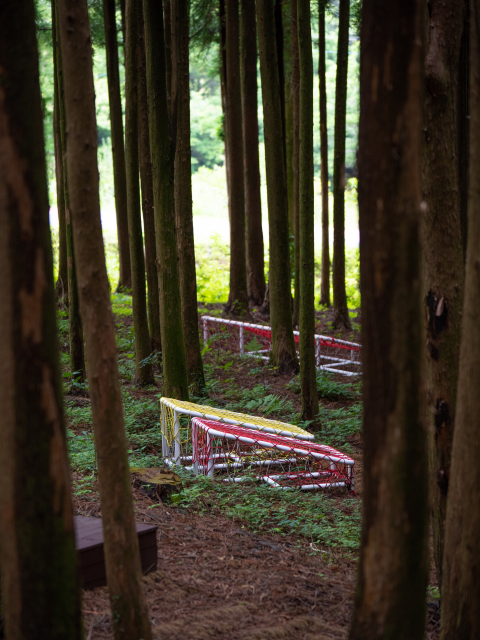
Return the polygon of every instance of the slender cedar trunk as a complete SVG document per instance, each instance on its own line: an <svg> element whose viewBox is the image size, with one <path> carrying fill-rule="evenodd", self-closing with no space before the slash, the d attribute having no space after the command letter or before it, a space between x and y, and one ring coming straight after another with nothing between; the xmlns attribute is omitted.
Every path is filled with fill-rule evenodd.
<svg viewBox="0 0 480 640"><path fill-rule="evenodd" d="M277 57L279 81L282 130L282 139L285 167L285 175L286 173L286 132L285 109L285 80L284 57L284 44L282 7L283 3L283 0L275 0L274 10L275 20L275 29L277 53Z"/></svg>
<svg viewBox="0 0 480 640"><path fill-rule="evenodd" d="M457 116L458 142L459 193L460 197L460 215L462 234L462 245L464 257L466 257L467 238L468 226L467 222L468 214L468 196L469 182L468 178L469 152L469 68L470 64L469 57L469 52L470 48L469 37L470 0L464 0L465 7L463 28L459 59Z"/></svg>
<svg viewBox="0 0 480 640"><path fill-rule="evenodd" d="M315 351L314 266L314 196L313 181L314 177L313 156L313 68L310 14L310 0L298 0L297 13L300 78L300 120L299 125L300 149L299 168L300 196L299 200L300 240L300 276L301 288L300 311L300 374L302 397L302 416L304 420L313 420L318 413L319 407L316 380Z"/></svg>
<svg viewBox="0 0 480 640"><path fill-rule="evenodd" d="M270 249L269 288L272 334L272 363L282 372L298 372L298 364L294 344L291 306L289 244L286 177L283 158L280 92L275 35L274 8L273 0L257 0L257 21L258 25L264 120L265 152L269 222L269 245Z"/></svg>
<svg viewBox="0 0 480 640"><path fill-rule="evenodd" d="M297 16L297 0L291 0L291 23L292 45L292 79L293 133L293 154L292 158L293 166L293 217L294 239L294 301L293 322L294 326L298 326L300 315L301 285L300 280L300 234L299 211L299 163L300 145L299 130L300 108L300 81L299 50Z"/></svg>
<svg viewBox="0 0 480 640"><path fill-rule="evenodd" d="M141 44L139 37L139 14L141 0L126 0L126 31L125 90L126 113L125 120L125 145L127 204L132 282L132 305L135 346L136 369L135 376L136 382L143 385L154 383L152 364L144 362L151 354L151 344L148 326L145 277L145 268L140 203L139 174L138 79L138 50Z"/></svg>
<svg viewBox="0 0 480 640"><path fill-rule="evenodd" d="M230 221L230 190L229 169L228 152L227 119L226 91L227 85L226 43L226 27L225 0L220 0L219 5L219 20L220 42L220 79L221 97L223 120L223 133L226 179L228 203L228 212Z"/></svg>
<svg viewBox="0 0 480 640"><path fill-rule="evenodd" d="M290 2L284 2L282 9L283 30L284 38L284 86L285 108L285 132L286 166L289 227L290 241L294 236L293 213L294 202L293 187L294 174L293 176L293 103L292 80L292 66L293 62L292 55L292 36L291 13Z"/></svg>
<svg viewBox="0 0 480 640"><path fill-rule="evenodd" d="M33 0L19 0L0 4L0 268L2 276L0 281L0 398L2 413L0 436L0 461L2 472L0 499L0 557L2 592L2 613L6 626L5 636L12 640L32 640L40 638L79 640L83 639L80 588L78 583L73 518L56 324L52 253L49 224L49 208L35 22L35 9Z"/></svg>
<svg viewBox="0 0 480 640"><path fill-rule="evenodd" d="M429 6L425 63L425 87L423 162L422 191L427 207L422 217L426 345L426 388L429 441L430 496L435 562L438 582L441 589L445 521L457 390L458 366L460 348L464 274L464 259L462 247L457 146L458 138L457 125L458 69L461 37L463 28L464 0L433 0Z"/></svg>
<svg viewBox="0 0 480 640"><path fill-rule="evenodd" d="M169 114L171 109L172 83L172 29L171 6L171 0L163 0L164 8L164 27L165 49L166 78L167 100L169 107Z"/></svg>
<svg viewBox="0 0 480 640"><path fill-rule="evenodd" d="M69 351L72 382L83 383L86 378L86 373L82 322L80 312L78 287L74 252L73 228L69 200L69 191L67 181L67 172L66 122L64 90L64 78L62 56L59 43L57 6L59 0L55 0L52 4L52 17L56 23L55 33L57 42L56 47L56 67L57 75L55 79L58 93L58 112L60 136L60 142L63 160L63 184L66 226L65 227L67 258L67 272L69 307Z"/></svg>
<svg viewBox="0 0 480 640"><path fill-rule="evenodd" d="M247 282L249 299L254 305L260 306L263 302L265 294L264 253L260 184L258 137L257 82L257 51L255 5L255 0L242 0L241 5L242 74L242 103L245 187L245 208L247 228L247 256L248 278Z"/></svg>
<svg viewBox="0 0 480 640"><path fill-rule="evenodd" d="M145 44L143 13L141 2L139 8L139 34L140 42L138 50L138 105L139 127L139 153L142 203L143 220L145 244L145 257L148 295L147 302L152 351L161 353L161 342L159 292L156 258L156 250L153 189L153 176L150 149L148 114L148 103L146 73Z"/></svg>
<svg viewBox="0 0 480 640"><path fill-rule="evenodd" d="M319 81L320 123L321 180L322 202L322 244L320 304L330 307L330 259L329 236L329 212L328 157L327 105L326 84L326 58L325 51L326 47L325 38L325 0L319 0L319 65L318 69Z"/></svg>
<svg viewBox="0 0 480 640"><path fill-rule="evenodd" d="M52 23L52 38L53 52L54 74L54 100L53 123L55 166L57 201L57 209L59 224L59 247L58 270L58 277L56 285L56 291L57 297L62 305L67 301L68 282L67 261L66 236L65 203L63 176L63 166L61 146L61 136L59 118L59 107L58 84L55 79L58 77L57 62L57 49L58 39L56 33L56 22L53 18Z"/></svg>
<svg viewBox="0 0 480 640"><path fill-rule="evenodd" d="M189 60L189 3L184 0L172 0L172 26L173 58L177 88L177 136L175 166L175 210L177 234L177 245L179 257L179 276L188 381L194 396L205 396L206 388L199 339L194 238L192 202L190 129Z"/></svg>
<svg viewBox="0 0 480 640"><path fill-rule="evenodd" d="M442 593L442 623L441 640L473 640L480 637L480 575L479 571L480 541L478 534L480 527L480 467L478 463L480 452L480 397L478 391L480 376L480 338L478 328L480 276L478 266L478 248L480 244L480 186L478 182L478 174L480 167L480 145L478 139L478 132L480 128L480 9L477 2L470 2L470 136L468 214L468 239L458 389L446 523Z"/></svg>
<svg viewBox="0 0 480 640"><path fill-rule="evenodd" d="M120 85L118 51L117 34L115 10L115 0L103 0L107 70L111 132L111 137L113 164L115 205L116 212L120 275L118 289L132 289L127 204L126 175L124 145L124 137ZM122 9L122 20L124 43L125 44L124 3Z"/></svg>
<svg viewBox="0 0 480 640"><path fill-rule="evenodd" d="M420 246L421 174L423 83L422 21L425 4L420 0L364 0L361 38L359 159L359 187L364 413L364 502L360 562L350 640L419 640L424 638L426 589L428 572L427 445L423 421L424 407L422 376L423 355Z"/></svg>
<svg viewBox="0 0 480 640"><path fill-rule="evenodd" d="M60 40L64 65L65 99L68 135L67 141L68 175L70 199L74 228L81 311L85 329L94 433L103 524L105 561L115 640L152 639L150 622L143 592L139 549L135 526L127 449L118 372L114 325L105 260L100 213L97 155L97 137L91 44L87 0L62 0L59 5Z"/></svg>
<svg viewBox="0 0 480 640"><path fill-rule="evenodd" d="M169 121L166 85L166 72L163 15L163 5L156 0L144 0L145 42L147 69L147 83L149 110L150 145L153 167L155 228L160 307L160 317L163 363L163 396L174 398L188 400L188 389L185 348L183 331L175 229L174 174L174 167L176 132L176 110L172 110L172 117Z"/></svg>
<svg viewBox="0 0 480 640"><path fill-rule="evenodd" d="M228 82L226 88L226 105L228 160L230 220L230 284L229 297L225 310L230 314L240 317L249 317L248 303L245 234L246 229L245 212L243 132L242 123L241 83L240 62L240 37L239 0L226 0L225 4L226 14L226 58Z"/></svg>
<svg viewBox="0 0 480 640"><path fill-rule="evenodd" d="M122 31L123 45L125 51L126 39L126 11L125 0L119 0L119 3L121 14ZM118 40L117 42L117 51L118 49Z"/></svg>
<svg viewBox="0 0 480 640"><path fill-rule="evenodd" d="M59 226L58 230L59 238L58 277L55 288L57 297L62 305L68 302L68 284L67 261L66 238L65 201L63 179L63 173L58 110L58 85L54 81L54 107L53 120L54 142L57 207ZM55 65L56 54L54 50L54 65ZM57 75L54 70L54 79Z"/></svg>
<svg viewBox="0 0 480 640"><path fill-rule="evenodd" d="M349 26L350 0L339 0L339 20L335 106L335 115L333 185L334 207L333 217L334 225L333 287L334 307L334 326L338 328L352 329L348 311L345 282L345 151L347 88L348 60Z"/></svg>

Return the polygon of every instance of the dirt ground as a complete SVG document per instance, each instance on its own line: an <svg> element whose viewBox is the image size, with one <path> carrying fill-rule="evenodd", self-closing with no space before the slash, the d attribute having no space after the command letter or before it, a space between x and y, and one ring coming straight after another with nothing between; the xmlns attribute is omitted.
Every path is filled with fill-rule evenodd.
<svg viewBox="0 0 480 640"><path fill-rule="evenodd" d="M159 640L275 640L279 639L304 640L340 639L347 638L353 606L356 566L351 557L328 549L322 550L306 540L299 545L298 537L253 534L244 522L225 518L213 513L205 515L167 503L155 504L141 490L133 488L136 520L157 526L158 569L143 578L155 638ZM83 591L83 609L86 640L113 638L107 587ZM87 498L74 498L75 514L97 517L101 515L98 493L94 492ZM354 457L357 495L362 494L362 441L360 435L350 439ZM432 640L438 638L439 616L437 601L428 604L425 639ZM291 377L268 374L268 386L299 405L300 397L285 388ZM318 316L317 332L331 334L329 312L325 316ZM243 375L239 369L236 374L246 385L259 383L254 377ZM359 340L358 332L342 332L342 338ZM430 578L430 584L436 584L434 571ZM326 406L335 407L336 403L329 402ZM135 389L136 395L144 392Z"/></svg>

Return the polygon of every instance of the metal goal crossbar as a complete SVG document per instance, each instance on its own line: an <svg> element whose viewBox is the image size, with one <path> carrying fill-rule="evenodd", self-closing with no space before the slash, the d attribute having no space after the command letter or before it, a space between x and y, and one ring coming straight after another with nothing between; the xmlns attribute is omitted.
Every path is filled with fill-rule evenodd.
<svg viewBox="0 0 480 640"><path fill-rule="evenodd" d="M308 441L300 441L294 438L262 432L255 432L238 425L228 425L220 422L195 417L192 421L193 467L195 473L210 476L217 474L224 475L226 481L240 482L248 478L249 474L273 487L289 490L296 488L309 490L344 487L353 493L354 487L354 460L330 447Z"/></svg>
<svg viewBox="0 0 480 640"><path fill-rule="evenodd" d="M211 341L215 343L218 348L223 348L239 354L262 358L268 360L268 354L271 349L271 327L210 316L201 316L204 342ZM315 357L317 369L349 376L361 375L361 344L337 339L333 337L315 334ZM295 345L299 344L299 332L294 330Z"/></svg>
<svg viewBox="0 0 480 640"><path fill-rule="evenodd" d="M224 424L239 425L247 429L279 435L284 435L302 440L313 440L314 436L301 428L291 424L216 408L163 397L160 399L162 444L162 453L165 463L169 465L180 464L191 467L192 461L192 451L191 428L192 419L196 417L214 420Z"/></svg>

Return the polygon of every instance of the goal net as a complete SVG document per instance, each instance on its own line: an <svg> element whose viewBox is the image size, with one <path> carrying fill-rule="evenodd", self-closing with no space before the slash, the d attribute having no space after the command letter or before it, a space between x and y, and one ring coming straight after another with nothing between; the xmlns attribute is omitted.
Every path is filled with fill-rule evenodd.
<svg viewBox="0 0 480 640"><path fill-rule="evenodd" d="M271 349L271 327L209 316L201 316L204 344L210 343L212 349L219 349L268 360ZM317 369L349 376L361 375L361 345L327 336L315 335L315 357ZM294 337L297 348L297 354L300 337L298 331L294 331Z"/></svg>
<svg viewBox="0 0 480 640"><path fill-rule="evenodd" d="M296 489L309 490L343 487L352 493L354 489L354 460L330 447L285 436L262 432L256 432L238 425L228 425L224 423L195 417L192 421L193 467L195 473L210 476L219 475L226 481L239 482L251 477L264 482L273 487L288 490Z"/></svg>

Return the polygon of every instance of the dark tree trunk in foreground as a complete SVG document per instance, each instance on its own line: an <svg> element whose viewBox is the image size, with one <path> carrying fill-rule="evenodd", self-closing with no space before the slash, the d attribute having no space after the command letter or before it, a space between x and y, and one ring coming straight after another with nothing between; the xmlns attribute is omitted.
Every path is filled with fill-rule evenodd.
<svg viewBox="0 0 480 640"><path fill-rule="evenodd" d="M326 75L325 10L325 0L319 0L319 66L318 70L319 80L320 126L321 181L322 201L322 243L320 304L330 307L330 259L329 236L329 207L328 144L327 117Z"/></svg>
<svg viewBox="0 0 480 640"><path fill-rule="evenodd" d="M125 149L128 217L132 286L132 310L134 331L136 367L135 378L136 382L143 385L154 383L152 364L144 362L151 354L151 345L148 324L146 298L145 267L141 217L139 177L138 76L138 50L141 44L139 36L139 10L141 6L141 0L126 0L126 39L125 80L125 101L126 105L125 128Z"/></svg>
<svg viewBox="0 0 480 640"><path fill-rule="evenodd" d="M245 210L243 133L242 118L240 55L240 33L239 0L226 0L226 59L227 67L226 106L228 159L230 225L230 280L229 297L226 307L226 311L234 316L243 317L249 316L247 286L245 233L246 229Z"/></svg>
<svg viewBox="0 0 480 640"><path fill-rule="evenodd" d="M423 355L420 248L421 170L423 92L423 59L422 44L424 3L420 0L364 0L361 39L359 162L359 193L363 364L364 501L361 552L353 618L350 633L350 640L419 640L424 638L426 589L428 572L427 445L423 422L424 408L422 374Z"/></svg>
<svg viewBox="0 0 480 640"><path fill-rule="evenodd" d="M228 149L227 122L226 90L227 84L226 46L226 25L225 0L219 0L219 22L220 56L220 80L221 96L223 120L224 163L226 174L226 181L228 201L228 212L230 221L230 189L229 172Z"/></svg>
<svg viewBox="0 0 480 640"><path fill-rule="evenodd" d="M459 354L460 350L464 271L464 258L462 246L457 145L458 140L457 125L458 68L461 38L463 28L464 0L433 0L429 6L428 33L425 62L425 87L423 166L423 198L427 205L422 217L424 279L424 298L426 323L426 378L427 416L429 439L430 495L435 562L438 582L441 589L444 535L457 388Z"/></svg>
<svg viewBox="0 0 480 640"><path fill-rule="evenodd" d="M334 210L333 214L334 230L333 281L334 315L333 325L338 328L343 327L351 330L351 323L349 318L345 282L345 188L346 184L345 173L345 152L347 89L348 61L349 26L350 0L340 0L339 7L339 19L335 107L335 114L333 184ZM361 14L365 16L365 11Z"/></svg>
<svg viewBox="0 0 480 640"><path fill-rule="evenodd" d="M0 279L0 398L2 413L0 436L0 461L2 472L0 499L0 557L2 592L2 613L6 626L6 636L11 640L60 639L83 639L80 590L77 577L70 481L62 400L62 391L56 327L53 259L50 239L48 194L33 0L0 3L0 271L2 275Z"/></svg>
<svg viewBox="0 0 480 640"><path fill-rule="evenodd" d="M293 127L293 154L292 158L293 168L293 218L294 240L294 301L293 322L294 326L299 325L301 292L300 271L300 237L299 214L299 174L300 170L299 166L300 148L299 128L300 112L300 81L299 50L297 16L297 0L291 0L291 23L292 45L292 85Z"/></svg>
<svg viewBox="0 0 480 640"><path fill-rule="evenodd" d="M313 155L313 67L310 16L310 0L298 0L297 14L300 76L300 124L299 128L300 146L299 168L300 172L300 199L299 203L300 237L300 281L301 285L300 314L300 374L302 397L302 416L304 420L313 420L318 413L319 407L316 380L315 352L314 265L314 191L313 182L314 178Z"/></svg>
<svg viewBox="0 0 480 640"><path fill-rule="evenodd" d="M55 29L57 44L55 49L56 55L56 67L57 74L55 81L58 93L58 113L60 137L60 143L63 161L62 171L63 177L63 186L65 213L65 228L67 259L67 271L69 307L69 349L71 376L72 382L83 383L86 378L86 373L82 322L80 313L78 287L75 258L73 231L69 199L69 190L67 182L67 173L66 124L64 90L64 78L62 57L57 29L58 25L58 17L56 13L56 8L59 0L55 0L55 6L52 15L57 24Z"/></svg>
<svg viewBox="0 0 480 640"><path fill-rule="evenodd" d="M172 0L173 58L177 88L177 136L175 166L175 205L180 288L188 381L194 395L202 397L206 393L204 372L200 348L196 280L196 272L192 204L191 166L190 125L189 62L189 4L183 0Z"/></svg>
<svg viewBox="0 0 480 640"><path fill-rule="evenodd" d="M284 45L283 22L282 10L283 0L275 0L274 10L275 20L275 29L277 53L278 72L279 78L280 100L282 127L282 141L286 175L286 134L285 111L285 80L284 57Z"/></svg>
<svg viewBox="0 0 480 640"><path fill-rule="evenodd" d="M284 44L283 50L284 58L284 86L285 108L285 137L286 159L286 176L287 182L288 204L289 232L291 241L294 235L293 218L293 182L294 178L293 171L293 103L292 80L292 66L293 62L292 39L291 7L289 2L284 2L282 8Z"/></svg>
<svg viewBox="0 0 480 640"><path fill-rule="evenodd" d="M154 172L154 199L155 227L160 304L160 320L162 343L163 371L163 396L174 398L188 400L188 386L178 270L175 225L174 178L174 168L176 129L175 112L169 122L166 85L165 47L163 24L163 6L156 0L144 0L145 41L147 70L147 82L149 109L150 146Z"/></svg>
<svg viewBox="0 0 480 640"><path fill-rule="evenodd" d="M460 215L462 235L462 244L464 259L466 258L468 227L467 217L468 219L469 159L469 131L470 127L469 108L469 85L470 63L470 0L465 0L464 17L459 59L457 116L459 183L460 207Z"/></svg>
<svg viewBox="0 0 480 640"><path fill-rule="evenodd" d="M62 305L67 301L68 285L66 235L65 202L63 178L63 159L61 147L61 137L59 117L59 107L58 84L55 79L58 77L57 62L57 53L58 39L56 33L56 22L54 14L54 5L52 2L52 36L53 52L54 74L54 101L53 124L54 143L57 208L59 224L58 230L59 238L58 277L56 284L56 294Z"/></svg>
<svg viewBox="0 0 480 640"><path fill-rule="evenodd" d="M257 10L264 119L265 152L269 222L269 242L270 252L269 275L269 290L272 333L272 363L279 368L279 372L298 372L298 364L294 344L291 307L289 243L286 178L283 157L282 126L278 69L274 23L274 9L273 0L257 0Z"/></svg>
<svg viewBox="0 0 480 640"><path fill-rule="evenodd" d="M117 34L115 12L115 0L103 0L108 86L113 164L115 204L117 223L117 231L119 254L119 265L120 269L119 288L131 289L132 285L131 278L130 250L129 243L125 160L124 147L124 138L120 86L118 52ZM123 34L125 46L124 4L123 6Z"/></svg>
<svg viewBox="0 0 480 640"><path fill-rule="evenodd" d="M469 185L468 208L468 236L467 255L457 402L455 420L445 538L442 592L442 640L474 640L480 637L480 576L479 569L480 547L480 467L478 463L480 452L480 397L478 391L480 379L480 338L478 329L480 277L478 266L478 248L480 244L480 186L478 180L480 165L480 146L478 138L480 127L480 10L477 2L470 2L470 128Z"/></svg>
<svg viewBox="0 0 480 640"><path fill-rule="evenodd" d="M150 622L143 592L139 549L135 526L126 438L123 416L118 370L114 325L104 251L100 214L97 156L97 137L93 75L87 0L61 0L59 15L61 47L64 64L65 98L68 132L68 173L70 200L74 227L81 310L85 332L87 355L89 366L89 382L103 523L106 570L115 640L152 639Z"/></svg>
<svg viewBox="0 0 480 640"><path fill-rule="evenodd" d="M255 0L242 0L241 7L242 75L242 103L244 159L245 195L245 206L247 233L247 280L249 300L256 306L260 306L263 302L265 294L264 253L260 183L258 139L257 71L257 44L256 33Z"/></svg>
<svg viewBox="0 0 480 640"><path fill-rule="evenodd" d="M169 107L169 113L172 105L172 76L173 78L172 69L172 29L171 6L171 0L163 0L164 14L164 27L165 49L166 78L167 100Z"/></svg>
<svg viewBox="0 0 480 640"><path fill-rule="evenodd" d="M153 176L150 149L148 114L148 103L146 73L145 46L143 8L140 1L139 10L139 32L140 44L138 50L138 103L139 125L139 154L141 185L142 207L143 217L148 298L147 303L152 351L161 352L160 312L159 301L159 290L156 259L156 249L153 188Z"/></svg>

